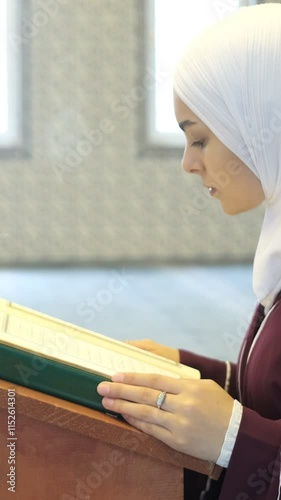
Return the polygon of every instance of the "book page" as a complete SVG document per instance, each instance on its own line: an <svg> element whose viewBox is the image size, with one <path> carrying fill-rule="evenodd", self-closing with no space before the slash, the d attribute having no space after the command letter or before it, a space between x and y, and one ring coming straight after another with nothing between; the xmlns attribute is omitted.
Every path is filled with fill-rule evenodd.
<svg viewBox="0 0 281 500"><path fill-rule="evenodd" d="M170 369L168 362L166 368L164 358L160 359L160 366L153 362L153 358L147 357L145 352L142 350L144 360L138 359L133 355L136 348L130 349L126 349L126 344L120 343L124 352L116 352L113 345L111 350L108 348L109 342L106 347L94 343L94 336L91 342L87 341L87 335L81 338L63 333L21 317L15 315L7 314L4 329L2 324L2 330L0 336L0 341L12 346L20 348L56 361L62 362L78 368L84 369L88 371L110 377L113 373L126 371L144 373L156 373L177 378L182 377L195 378L199 378L199 372L188 367L174 363Z"/></svg>

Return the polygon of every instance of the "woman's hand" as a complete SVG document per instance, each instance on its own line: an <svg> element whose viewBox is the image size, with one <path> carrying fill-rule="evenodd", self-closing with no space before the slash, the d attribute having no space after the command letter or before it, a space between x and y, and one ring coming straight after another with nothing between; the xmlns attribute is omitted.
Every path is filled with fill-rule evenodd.
<svg viewBox="0 0 281 500"><path fill-rule="evenodd" d="M169 347L155 342L149 339L141 339L143 340L127 341L128 345L129 344L139 348L169 359L174 361L179 362L180 360L179 350L175 348Z"/></svg>
<svg viewBox="0 0 281 500"><path fill-rule="evenodd" d="M234 400L218 384L210 380L177 379L158 375L127 373L123 374L117 374L112 377L113 382L102 382L98 387L98 393L104 396L102 403L105 408L121 414L130 424L162 441L175 450L203 459L216 462L218 459L231 416ZM161 391L167 392L165 400L160 410L156 406L156 402Z"/></svg>

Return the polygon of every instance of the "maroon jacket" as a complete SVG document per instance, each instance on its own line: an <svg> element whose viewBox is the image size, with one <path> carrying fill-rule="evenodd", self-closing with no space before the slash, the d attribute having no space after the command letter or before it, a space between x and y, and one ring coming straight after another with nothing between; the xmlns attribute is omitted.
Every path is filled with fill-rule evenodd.
<svg viewBox="0 0 281 500"><path fill-rule="evenodd" d="M243 406L243 416L238 434L229 465L218 484L209 481L209 492L201 495L203 477L187 473L187 488L190 494L185 497L191 500L199 499L240 500L281 500L281 292L276 298L274 307L265 318L263 306L258 305L242 345L237 364L231 364L231 378L229 392L232 397L240 401ZM185 351L180 350L181 362L200 370L202 378L212 379L224 388L226 373L226 364L221 361L214 360Z"/></svg>

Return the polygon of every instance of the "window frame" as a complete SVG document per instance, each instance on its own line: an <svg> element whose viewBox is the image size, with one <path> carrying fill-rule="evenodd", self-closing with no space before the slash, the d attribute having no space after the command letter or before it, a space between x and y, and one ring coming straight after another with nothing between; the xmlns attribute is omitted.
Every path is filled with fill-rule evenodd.
<svg viewBox="0 0 281 500"><path fill-rule="evenodd" d="M148 92L143 115L144 119L143 135L144 139L144 149L152 151L159 151L163 150L166 152L170 151L176 153L184 148L185 140L183 135L179 130L179 133L170 133L160 132L156 130L155 116L156 112L156 101L157 83L156 81L152 91ZM144 76L146 73L148 67L150 72L156 73L155 50L155 44L151 45L152 34L155 33L155 20L154 16L155 8L155 0L145 0L144 22L143 24L145 44L144 45ZM260 3L256 0L239 0L240 7L254 5Z"/></svg>
<svg viewBox="0 0 281 500"><path fill-rule="evenodd" d="M155 78L155 83L151 90L148 93L146 101L145 118L145 129L144 133L146 146L152 149L178 149L183 147L184 143L184 138L180 134L160 133L156 130L155 123L156 102L157 82ZM148 69L150 73L156 74L155 50L155 44L151 44L152 35L151 34L155 32L155 21L154 17L155 7L155 0L145 0L144 24L146 45L145 46L145 55L144 53L146 72Z"/></svg>
<svg viewBox="0 0 281 500"><path fill-rule="evenodd" d="M29 10L29 0L6 0L7 8L7 68L8 90L8 118L13 122L7 133L0 133L0 158L13 157L23 157L30 156L30 132L29 110L30 106L29 91L30 87L29 82L29 45L26 40L22 35L22 20L27 14Z"/></svg>

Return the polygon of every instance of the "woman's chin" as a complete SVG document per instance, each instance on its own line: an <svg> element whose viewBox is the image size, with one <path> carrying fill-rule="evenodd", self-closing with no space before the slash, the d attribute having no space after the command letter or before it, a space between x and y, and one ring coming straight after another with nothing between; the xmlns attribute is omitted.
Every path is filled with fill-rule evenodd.
<svg viewBox="0 0 281 500"><path fill-rule="evenodd" d="M236 215L247 211L251 209L246 210L242 208L232 206L225 204L227 205L222 204L222 208L225 214L230 215Z"/></svg>
<svg viewBox="0 0 281 500"><path fill-rule="evenodd" d="M224 205L222 203L222 208L225 214L230 215L236 215L247 212L252 210L257 207L255 206L250 206L240 207L236 206Z"/></svg>

